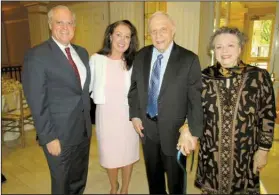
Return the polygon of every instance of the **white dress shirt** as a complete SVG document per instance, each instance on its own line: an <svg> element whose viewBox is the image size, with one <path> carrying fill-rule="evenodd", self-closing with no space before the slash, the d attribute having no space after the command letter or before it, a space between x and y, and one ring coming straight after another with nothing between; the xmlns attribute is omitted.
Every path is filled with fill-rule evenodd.
<svg viewBox="0 0 279 195"><path fill-rule="evenodd" d="M76 65L80 76L81 84L82 89L83 89L86 78L86 68L79 56L75 50L71 45L70 43L68 46L66 46L60 43L56 40L55 39L53 36L52 38L54 41L59 47L66 57L68 60L67 54L65 50L65 48L69 47L70 49L70 51L72 58ZM71 66L70 63L69 66Z"/></svg>

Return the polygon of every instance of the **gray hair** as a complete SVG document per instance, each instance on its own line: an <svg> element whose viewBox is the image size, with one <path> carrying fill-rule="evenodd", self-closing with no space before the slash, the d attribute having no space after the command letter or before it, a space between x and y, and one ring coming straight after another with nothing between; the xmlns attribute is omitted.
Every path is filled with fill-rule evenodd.
<svg viewBox="0 0 279 195"><path fill-rule="evenodd" d="M47 15L48 17L48 23L51 24L53 16L53 12L57 9L65 9L69 10L72 14L74 26L75 26L76 17L74 12L69 8L66 6L62 5L58 5L54 7L50 9L50 10Z"/></svg>
<svg viewBox="0 0 279 195"><path fill-rule="evenodd" d="M223 34L230 34L234 35L238 38L239 44L240 47L243 48L248 39L246 35L237 28L235 27L231 27L223 26L216 30L212 36L210 38L209 46L209 50L213 50L215 46L214 42L216 37L217 36Z"/></svg>
<svg viewBox="0 0 279 195"><path fill-rule="evenodd" d="M150 23L152 19L156 16L161 15L167 17L168 21L169 20L175 30L175 23L171 17L166 13L161 11L156 11L156 12L152 14L148 20L148 28L150 31Z"/></svg>

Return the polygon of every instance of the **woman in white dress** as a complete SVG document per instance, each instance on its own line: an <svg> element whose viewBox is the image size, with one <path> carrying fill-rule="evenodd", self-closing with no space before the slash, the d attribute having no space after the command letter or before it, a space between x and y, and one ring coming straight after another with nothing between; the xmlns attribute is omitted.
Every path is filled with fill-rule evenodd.
<svg viewBox="0 0 279 195"><path fill-rule="evenodd" d="M127 96L130 85L131 70L134 57L138 47L138 41L136 28L127 20L121 20L109 25L106 30L102 49L90 57L90 64L92 79L91 83L92 97L96 106L96 131L100 163L107 171L111 187L110 194L116 194L119 188L118 177L118 170L121 169L122 173L122 184L120 194L127 194L130 180L134 163L139 160L139 136L133 128L131 121L129 119L129 109Z"/></svg>

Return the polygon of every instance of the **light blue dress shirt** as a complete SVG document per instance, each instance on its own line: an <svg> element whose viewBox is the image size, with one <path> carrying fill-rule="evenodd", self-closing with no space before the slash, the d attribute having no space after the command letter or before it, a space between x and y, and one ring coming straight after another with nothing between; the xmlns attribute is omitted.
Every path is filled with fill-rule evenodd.
<svg viewBox="0 0 279 195"><path fill-rule="evenodd" d="M171 51L173 47L173 40L167 49L164 53L159 52L154 46L153 49L151 63L149 79L149 87L150 85L151 76L155 61L156 61L158 55L162 54L163 56L162 60L161 61L160 79L159 87L159 91L160 91L162 83L163 78L167 65L170 55Z"/></svg>

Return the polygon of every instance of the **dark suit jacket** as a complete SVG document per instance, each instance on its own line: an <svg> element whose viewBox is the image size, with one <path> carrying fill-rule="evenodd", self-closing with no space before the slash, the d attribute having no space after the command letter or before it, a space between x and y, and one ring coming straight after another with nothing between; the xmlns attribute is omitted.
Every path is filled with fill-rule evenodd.
<svg viewBox="0 0 279 195"><path fill-rule="evenodd" d="M167 155L173 156L177 154L176 146L179 136L179 129L187 118L191 133L194 136L200 137L202 133L203 119L203 115L201 99L201 71L198 56L189 50L185 49L174 43L168 62L163 79L158 99L158 128L159 138L163 152ZM156 136L156 130L149 128L146 115L146 111L148 100L148 90L152 53L153 46L147 46L140 50L136 56L134 62L130 90L128 95L130 110L130 118L138 117L142 120L144 128L144 134L152 139Z"/></svg>
<svg viewBox="0 0 279 195"><path fill-rule="evenodd" d="M44 145L57 138L60 140L61 144L68 145L75 145L80 143L84 139L84 135L87 131L87 136L90 137L92 132L92 127L90 117L90 106L89 93L90 73L88 52L83 48L72 44L86 68L87 72L86 79L83 90L81 87L78 79L74 71L67 58L55 42L50 37L50 39L31 49L25 54L22 78L23 78L22 83L27 102L31 110L39 140L40 145Z"/></svg>

